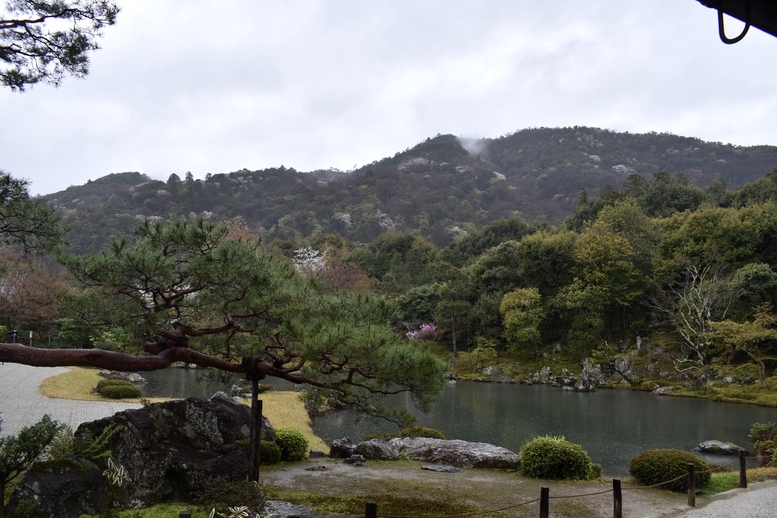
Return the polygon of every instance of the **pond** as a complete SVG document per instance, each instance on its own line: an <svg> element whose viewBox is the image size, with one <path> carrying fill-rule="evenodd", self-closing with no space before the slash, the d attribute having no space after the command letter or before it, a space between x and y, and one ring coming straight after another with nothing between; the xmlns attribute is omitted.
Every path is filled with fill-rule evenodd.
<svg viewBox="0 0 777 518"><path fill-rule="evenodd" d="M250 385L242 376L214 371L207 369L175 368L157 370L138 373L148 381L141 386L146 398L160 397L171 398L184 398L192 396L197 396L209 398L216 392L221 391L229 394L233 385L245 386ZM294 389L295 385L284 380L273 378L267 378L260 383L274 386L278 390L290 391Z"/></svg>
<svg viewBox="0 0 777 518"><path fill-rule="evenodd" d="M526 441L537 435L564 436L567 440L582 445L595 463L601 464L605 475L613 477L627 476L629 461L641 451L656 448L673 448L686 450L710 439L732 442L744 448L753 448L746 440L753 422L777 421L777 409L740 404L723 403L700 399L660 396L638 391L601 389L592 393L572 392L546 385L517 385L490 383L459 382L446 386L440 399L429 414L414 412L420 425L438 429L448 438L490 443L518 452ZM376 432L395 432L397 427L370 419L362 419L354 412L344 411L333 413L314 419L314 432L328 443L335 438L350 436L354 442ZM726 463L734 459L707 457L717 463Z"/></svg>
<svg viewBox="0 0 777 518"><path fill-rule="evenodd" d="M563 437L586 448L594 463L602 464L604 474L612 477L627 476L629 461L640 452L651 448L674 448L686 450L705 440L714 439L734 443L750 449L747 438L751 425L756 422L777 421L777 409L751 405L716 402L702 399L658 396L638 391L601 389L592 393L570 392L546 385L517 385L490 383L458 382L446 385L440 398L429 414L423 414L413 408L409 398L399 398L396 402L414 412L420 425L438 429L448 438L491 443L517 452L526 441L535 436L549 434ZM194 395L209 397L218 390L228 391L232 384L207 383L194 369L168 369L143 374L150 382L144 387L145 397L183 397ZM314 432L327 442L346 436L357 442L367 435L383 432L397 432L396 426L388 422L363 417L352 411L338 411L313 419ZM269 378L262 381L273 383L280 390L293 390L294 384ZM717 463L729 462L727 458L707 458Z"/></svg>

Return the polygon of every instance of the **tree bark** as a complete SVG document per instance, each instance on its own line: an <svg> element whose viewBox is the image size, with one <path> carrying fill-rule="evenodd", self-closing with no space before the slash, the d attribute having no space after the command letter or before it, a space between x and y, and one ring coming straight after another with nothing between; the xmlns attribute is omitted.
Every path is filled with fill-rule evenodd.
<svg viewBox="0 0 777 518"><path fill-rule="evenodd" d="M72 366L93 367L121 371L151 371L167 368L175 362L182 362L239 374L246 374L246 367L241 363L237 363L195 351L187 347L172 347L164 350L155 355L140 356L98 349L52 349L34 348L21 344L0 343L0 362L9 362L41 367L59 367ZM268 376L284 379L296 384L307 384L315 387L332 389L350 383L349 371L344 371L341 381L323 382L297 374L299 366L290 368L277 367L262 361L255 361L250 365L251 370L261 378Z"/></svg>
<svg viewBox="0 0 777 518"><path fill-rule="evenodd" d="M29 347L21 344L0 344L0 361L45 367L66 366L79 366L96 367L113 370L124 371L149 371L167 368L174 362L182 362L194 364L204 367L211 367L230 372L244 373L243 365L200 353L185 347L175 347L167 349L154 356L136 356L129 354L97 349L42 349Z"/></svg>

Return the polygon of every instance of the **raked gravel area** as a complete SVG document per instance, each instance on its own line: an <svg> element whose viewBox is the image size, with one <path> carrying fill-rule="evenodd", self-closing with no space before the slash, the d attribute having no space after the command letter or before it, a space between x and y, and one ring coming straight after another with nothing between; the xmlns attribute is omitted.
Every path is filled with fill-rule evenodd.
<svg viewBox="0 0 777 518"><path fill-rule="evenodd" d="M0 364L0 416L2 420L0 436L16 435L23 427L37 423L46 413L53 419L68 425L74 430L83 422L88 422L110 416L120 411L132 408L141 408L139 404L133 403L80 401L49 398L40 393L39 386L44 379L69 371L67 368L55 367L37 367L8 363Z"/></svg>

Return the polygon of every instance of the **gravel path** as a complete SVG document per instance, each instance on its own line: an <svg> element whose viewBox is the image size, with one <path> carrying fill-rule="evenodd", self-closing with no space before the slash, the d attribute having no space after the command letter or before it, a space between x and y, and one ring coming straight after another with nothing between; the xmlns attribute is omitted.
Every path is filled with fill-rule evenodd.
<svg viewBox="0 0 777 518"><path fill-rule="evenodd" d="M777 517L777 481L773 480L749 485L749 489L738 489L714 496L701 505L697 497L697 503L699 507L676 514L663 515L667 517L712 518L772 518Z"/></svg>
<svg viewBox="0 0 777 518"><path fill-rule="evenodd" d="M0 416L2 420L0 436L16 435L22 428L37 423L45 413L53 419L69 425L75 430L79 424L107 417L117 412L131 408L141 408L139 404L104 402L77 401L49 398L42 395L39 390L40 384L44 379L69 371L65 368L32 367L18 364L6 363L0 365Z"/></svg>

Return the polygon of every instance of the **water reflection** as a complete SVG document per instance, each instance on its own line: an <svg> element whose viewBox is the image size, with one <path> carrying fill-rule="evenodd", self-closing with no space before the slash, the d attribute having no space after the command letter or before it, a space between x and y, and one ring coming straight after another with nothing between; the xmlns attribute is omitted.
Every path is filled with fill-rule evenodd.
<svg viewBox="0 0 777 518"><path fill-rule="evenodd" d="M243 376L205 369L170 368L154 371L139 373L149 382L143 385L144 397L150 398L154 397L183 398L194 396L210 398L215 392L220 391L230 393L232 385L245 386L250 384ZM267 378L260 383L273 385L278 390L293 390L294 384L275 378Z"/></svg>
<svg viewBox="0 0 777 518"><path fill-rule="evenodd" d="M602 464L604 473L610 476L626 476L630 459L643 450L655 448L688 449L705 440L714 439L731 442L750 448L746 437L753 422L777 421L777 409L686 398L673 398L626 390L601 390L594 393L577 393L541 385L532 386L461 382L446 387L438 403L430 413L425 415L415 411L419 424L440 430L449 438L492 443L518 452L525 441L537 435L563 435L568 440L582 445L590 454L594 462ZM396 432L393 425L371 419L360 419L354 412L339 412L314 419L314 431L327 442L339 437L348 436L355 440L377 432ZM409 401L402 401L408 409Z"/></svg>

